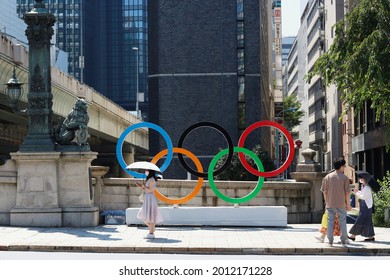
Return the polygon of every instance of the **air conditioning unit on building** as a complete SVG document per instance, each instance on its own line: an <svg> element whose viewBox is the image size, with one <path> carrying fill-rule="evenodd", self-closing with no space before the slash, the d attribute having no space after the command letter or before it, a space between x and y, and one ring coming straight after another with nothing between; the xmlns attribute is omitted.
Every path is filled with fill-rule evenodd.
<svg viewBox="0 0 390 280"><path fill-rule="evenodd" d="M318 8L319 13L321 16L324 12L324 6L320 5Z"/></svg>
<svg viewBox="0 0 390 280"><path fill-rule="evenodd" d="M321 29L320 32L320 38L323 39L325 38L325 31Z"/></svg>
<svg viewBox="0 0 390 280"><path fill-rule="evenodd" d="M13 59L14 63L19 64L23 64L24 59L25 59L24 55L25 55L24 47L20 44L17 44L13 45Z"/></svg>

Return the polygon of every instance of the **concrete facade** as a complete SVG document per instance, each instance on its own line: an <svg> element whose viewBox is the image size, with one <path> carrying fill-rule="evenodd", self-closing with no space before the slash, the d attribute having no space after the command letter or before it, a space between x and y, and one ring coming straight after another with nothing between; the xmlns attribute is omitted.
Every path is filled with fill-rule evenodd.
<svg viewBox="0 0 390 280"><path fill-rule="evenodd" d="M324 161L326 166L326 170L329 170L333 168L332 163L334 158L344 156L349 164L348 155L343 153L342 130L342 124L339 119L342 113L341 93L335 85L329 85L324 89L326 93L326 130L327 134L324 149L326 152L324 156ZM335 36L335 25L344 15L344 0L338 0L332 1L330 0L324 0L324 7L326 15L324 18L324 29L325 33L324 37L325 41L325 51L327 51L333 43ZM351 178L353 174L346 174Z"/></svg>
<svg viewBox="0 0 390 280"><path fill-rule="evenodd" d="M297 94L298 100L302 103L301 108L305 111L305 115L302 119L302 123L296 129L299 133L299 137L303 142L302 147L316 150L316 161L322 164L324 172L333 169L332 162L333 158L343 156L342 129L342 125L339 119L342 109L340 101L340 93L335 86L331 85L326 87L321 76L315 75L308 84L304 77L309 73L320 56L329 48L333 41L335 33L335 24L343 15L343 0L311 0L307 2L301 16L301 25L294 43L288 57L285 71L286 89L288 95Z"/></svg>
<svg viewBox="0 0 390 280"><path fill-rule="evenodd" d="M186 128L197 122L204 121L214 122L225 128L235 144L242 131L254 122L269 118L270 111L264 113L261 109L262 102L271 102L263 95L269 95L269 89L261 85L260 68L261 61L260 54L261 47L260 24L260 6L264 1L243 0L245 21L239 17L237 10L237 0L223 1L148 1L149 21L149 65L150 121L158 124L166 130L175 145ZM182 146L197 155L206 167L218 151L227 147L227 141L217 132L210 133L210 128L202 128L188 136L189 142ZM155 154L167 146L156 133L151 132L150 145L150 154ZM172 178L187 178L186 172L175 159L171 170L166 170ZM260 133L256 130L245 144L251 149L263 137L269 141L270 133L266 134L265 130ZM242 24L246 25L242 37L245 43L241 42L237 35ZM268 25L264 25L264 31L268 30ZM268 72L264 74L268 81ZM268 63L267 57L264 63Z"/></svg>

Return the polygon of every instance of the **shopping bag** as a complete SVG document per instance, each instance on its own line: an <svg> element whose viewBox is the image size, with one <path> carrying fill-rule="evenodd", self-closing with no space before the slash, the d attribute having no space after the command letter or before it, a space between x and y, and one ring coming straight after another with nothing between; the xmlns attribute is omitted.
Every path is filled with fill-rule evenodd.
<svg viewBox="0 0 390 280"><path fill-rule="evenodd" d="M143 192L138 196L140 197L138 197L141 202L144 202L144 192Z"/></svg>
<svg viewBox="0 0 390 280"><path fill-rule="evenodd" d="M325 212L322 217L321 225L322 227L327 228L328 226L328 216L327 212Z"/></svg>

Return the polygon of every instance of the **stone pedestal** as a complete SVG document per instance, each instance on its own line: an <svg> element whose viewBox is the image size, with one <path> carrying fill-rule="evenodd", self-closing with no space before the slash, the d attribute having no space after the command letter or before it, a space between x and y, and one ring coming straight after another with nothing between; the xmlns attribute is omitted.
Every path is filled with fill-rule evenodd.
<svg viewBox="0 0 390 280"><path fill-rule="evenodd" d="M10 219L11 226L34 226L51 227L70 226L81 227L94 226L98 225L99 209L92 204L93 199L92 194L92 178L90 172L91 161L96 158L97 153L89 152L67 152L63 153L57 152L18 152L11 155L17 166L17 183L16 206L11 210Z"/></svg>
<svg viewBox="0 0 390 280"><path fill-rule="evenodd" d="M10 226L46 226L57 227L62 226L62 214L58 199L59 195L58 174L58 162L60 158L60 152L35 153L20 152L11 154L12 159L15 160L17 168L17 183L16 206L11 210L10 219Z"/></svg>
<svg viewBox="0 0 390 280"><path fill-rule="evenodd" d="M17 177L15 161L11 160L7 160L4 165L0 165L0 225L10 225L10 211L15 207L16 199L16 181Z"/></svg>
<svg viewBox="0 0 390 280"><path fill-rule="evenodd" d="M94 205L99 206L97 207L101 208L102 200L102 189L104 185L103 180L104 175L106 175L108 173L109 169L109 167L105 166L93 166L91 167L92 173L92 177L96 178L96 182L94 190L94 196L93 194L94 200Z"/></svg>
<svg viewBox="0 0 390 280"><path fill-rule="evenodd" d="M62 226L81 227L95 226L98 225L99 217L99 211L98 207L93 206L93 195L92 182L91 163L96 157L98 153L90 152L62 152L58 167L58 178L60 183L59 194L59 205L62 209L63 222Z"/></svg>
<svg viewBox="0 0 390 280"><path fill-rule="evenodd" d="M310 202L311 222L314 223L320 223L322 216L324 212L324 204L323 195L320 189L322 184L322 179L325 177L326 173L321 171L321 165L313 160L316 153L313 149L307 149L302 152L305 161L298 164L295 172L291 174L292 178L299 182L308 182L311 187L311 198Z"/></svg>

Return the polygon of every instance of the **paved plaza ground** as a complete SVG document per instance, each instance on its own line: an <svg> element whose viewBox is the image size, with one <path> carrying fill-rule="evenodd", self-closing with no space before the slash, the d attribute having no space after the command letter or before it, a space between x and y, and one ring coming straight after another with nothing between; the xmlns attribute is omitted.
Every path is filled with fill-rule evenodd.
<svg viewBox="0 0 390 280"><path fill-rule="evenodd" d="M390 228L375 228L376 242L365 242L363 237L358 236L355 242L351 242L347 247L342 247L339 243L339 237L335 237L334 247L328 247L326 243L321 243L314 238L319 235L319 224L290 224L286 227L166 227L157 227L155 240L147 240L143 238L148 232L146 227L142 227L122 225L104 225L88 228L49 228L27 227L0 227L0 250L7 251L79 252L112 253L204 254L242 254L255 255L259 254L306 255L375 255L390 256Z"/></svg>

